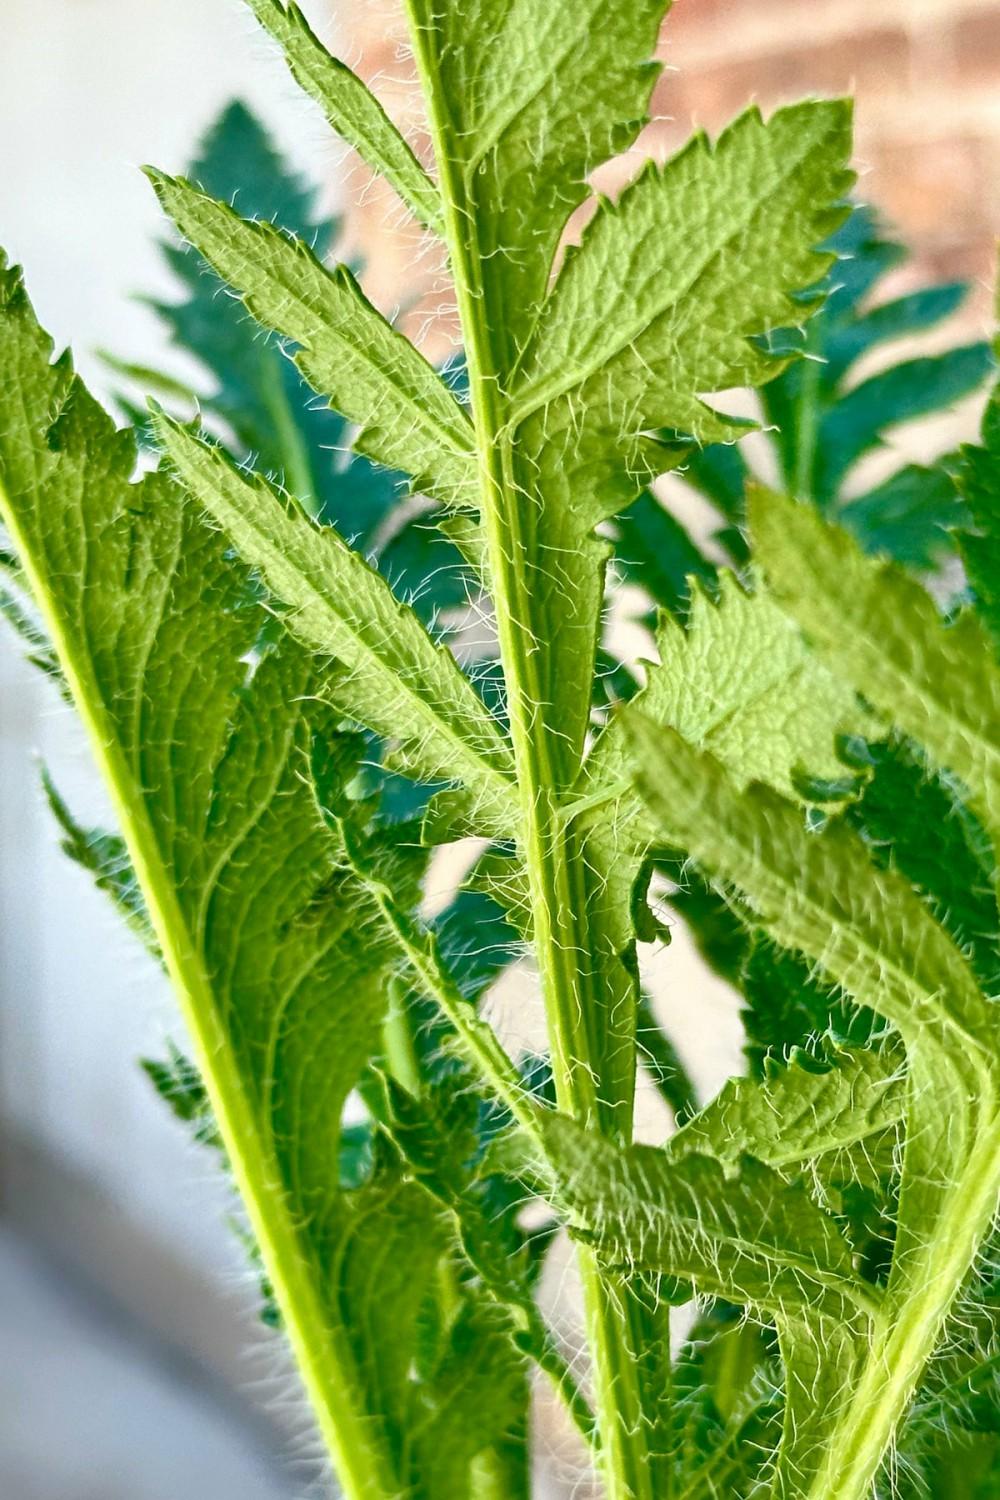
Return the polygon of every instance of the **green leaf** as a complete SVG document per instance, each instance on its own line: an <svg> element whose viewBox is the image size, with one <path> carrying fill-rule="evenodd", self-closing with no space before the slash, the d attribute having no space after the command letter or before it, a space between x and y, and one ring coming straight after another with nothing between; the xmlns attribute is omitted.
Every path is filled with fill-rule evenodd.
<svg viewBox="0 0 1000 1500"><path fill-rule="evenodd" d="M793 1052L786 1067L772 1067L761 1084L745 1078L730 1080L715 1099L670 1140L668 1150L674 1158L694 1152L715 1157L726 1166L735 1167L742 1155L749 1155L771 1167L784 1170L845 1147L899 1124L904 1112L906 1089L905 1060L900 1047L888 1043L885 1047L844 1051L824 1068L808 1056Z"/></svg>
<svg viewBox="0 0 1000 1500"><path fill-rule="evenodd" d="M960 307L970 288L958 281L930 287L872 307L869 296L884 275L907 259L905 249L883 237L873 211L858 204L822 248L838 257L816 290L826 298L804 330L798 317L791 327L770 333L763 346L774 356L802 355L763 388L762 399L771 444L785 490L839 512L867 551L886 552L907 565L930 569L953 549L952 529L963 521L963 508L948 480L954 462L948 457L925 469L914 465L898 469L867 495L845 501L842 491L857 456L882 443L887 427L935 411L978 386L989 367L989 351L981 343L928 360L892 365L863 385L852 379L855 364L884 344L930 330ZM714 443L694 452L686 462L684 476L735 525L744 523L744 489L752 474L738 445ZM742 561L739 533L727 533L724 540L735 560Z"/></svg>
<svg viewBox="0 0 1000 1500"><path fill-rule="evenodd" d="M722 574L717 604L701 591L693 592L688 629L665 617L658 635L661 663L648 669L646 687L636 701L650 715L717 749L741 783L761 774L781 788L792 789L794 772L808 767L843 778L844 767L834 752L837 733L867 726L868 716L859 711L854 692L840 684L812 658L775 605L763 594L748 596L730 576ZM633 786L630 754L621 721L613 719L597 740L566 809L586 840L586 864L603 875L590 896L591 922L599 922L616 954L629 953L636 937L636 917L643 918L649 854L657 843L656 833Z"/></svg>
<svg viewBox="0 0 1000 1500"><path fill-rule="evenodd" d="M787 1184L777 1174L748 1157L731 1176L712 1158L694 1154L676 1161L664 1150L641 1145L622 1150L559 1115L546 1123L546 1151L557 1177L558 1193L605 1255L632 1267L690 1279L704 1292L750 1303L762 1311L799 1312L806 1317L824 1307L851 1323L868 1318L876 1307L876 1298L855 1279L850 1251L832 1220L823 1215L801 1187Z"/></svg>
<svg viewBox="0 0 1000 1500"><path fill-rule="evenodd" d="M678 1123L697 1113L698 1106L694 1086L673 1043L658 1023L648 996L641 992L638 1009L636 1037L639 1056Z"/></svg>
<svg viewBox="0 0 1000 1500"><path fill-rule="evenodd" d="M351 145L375 172L386 178L419 222L441 234L443 226L441 204L436 188L372 92L343 62L329 54L314 34L298 6L277 0L246 0L259 22L282 47L291 73L302 88L318 102L332 128Z"/></svg>
<svg viewBox="0 0 1000 1500"><path fill-rule="evenodd" d="M796 807L760 785L737 794L717 763L633 714L630 724L640 786L666 837L685 848L714 879L737 887L774 940L803 954L849 992L898 1027L907 1050L909 1078L907 1129L895 1247L887 1291L887 1312L865 1361L856 1364L849 1350L839 1374L819 1373L853 1392L809 1438L817 1495L836 1483L857 1499L868 1493L885 1448L939 1339L964 1277L991 1225L999 1186L995 1143L1000 1087L996 1072L996 1020L963 956L904 878L873 866L861 838L841 824L810 833ZM778 1465L786 1483L798 1463L798 1439ZM943 1137L939 1128L942 1117L950 1123Z"/></svg>
<svg viewBox="0 0 1000 1500"><path fill-rule="evenodd" d="M843 396L821 418L814 494L822 506L831 503L845 475L856 461L881 443L884 431L902 422L911 421L947 407L980 387L994 365L989 344L980 342L935 355L912 359L866 379Z"/></svg>
<svg viewBox="0 0 1000 1500"><path fill-rule="evenodd" d="M764 414L773 426L773 440L784 489L832 511L843 503L842 488L858 456L881 444L887 428L939 409L976 387L988 369L988 350L980 344L932 358L892 365L861 384L852 377L855 364L887 342L920 333L932 327L959 307L969 291L961 282L926 288L891 302L871 306L870 295L884 275L908 259L903 247L885 238L873 212L861 204L824 246L839 257L826 279L827 300L807 329L789 328L768 340L774 352L801 352L807 357L791 365L763 393ZM905 562L912 551L933 542L936 552L948 547L947 535L935 534L935 512L942 498L929 488L923 494L931 513L925 519L918 514L918 487L901 479L878 498L891 510L906 502L911 514L908 526L901 533L892 525L878 537L880 545ZM897 539L904 551L895 553Z"/></svg>
<svg viewBox="0 0 1000 1500"><path fill-rule="evenodd" d="M716 566L704 557L683 526L654 495L646 491L617 518L616 560L624 581L644 586L655 603L681 619L687 615L690 601L692 578L707 588L713 587L717 576Z"/></svg>
<svg viewBox="0 0 1000 1500"><path fill-rule="evenodd" d="M100 828L85 828L78 823L58 791L47 770L43 768L42 779L46 800L62 831L61 848L67 856L91 874L97 887L110 897L117 910L148 947L157 953L157 946L143 895L124 839L119 835Z"/></svg>
<svg viewBox="0 0 1000 1500"><path fill-rule="evenodd" d="M452 1029L473 1070L498 1102L504 1106L532 1137L536 1132L535 1111L524 1094L521 1078L490 1025L477 1015L473 1002L465 996L443 960L437 933L410 915L384 865L384 834L380 828L373 833L357 823L355 804L327 745L321 739L313 744L310 760L310 778L320 815L344 846L346 859L362 887L366 890L388 938L420 987L435 1003ZM412 841L412 832L390 832L391 841L402 840L404 847Z"/></svg>
<svg viewBox="0 0 1000 1500"><path fill-rule="evenodd" d="M647 668L647 684L635 701L647 718L674 728L690 742L710 751L724 763L735 784L744 786L756 778L789 795L798 795L799 778L806 773L816 780L843 781L847 769L835 750L838 737L872 730L873 720L860 706L855 691L816 661L781 608L762 591L749 595L730 573L718 575L717 598L694 588L686 627L664 616L657 632L658 663ZM618 830L638 804L629 794L632 780L630 754L624 720L613 721L599 738L584 769L578 794L584 807L623 800L614 820Z"/></svg>
<svg viewBox="0 0 1000 1500"><path fill-rule="evenodd" d="M976 596L977 611L990 633L996 649L1000 652L1000 384L993 392L982 422L982 446L968 446L962 450L962 463L958 474L959 486L970 511L971 524L960 538L960 546L968 577Z"/></svg>
<svg viewBox="0 0 1000 1500"><path fill-rule="evenodd" d="M459 610L478 592L477 581L458 549L434 524L443 513L429 502L417 506L402 497L404 476L378 466L349 449L350 427L341 414L319 401L276 337L252 318L239 300L224 294L223 284L191 245L165 245L167 263L184 288L183 300L153 304L178 346L204 364L212 385L196 394L151 372L112 360L113 367L173 408L179 396L183 413L198 414L244 465L282 484L312 516L329 523L371 558L399 596L409 600L425 622L444 634L443 612ZM271 222L308 243L318 257L326 254L339 226L316 218L315 193L283 160L262 126L242 103L228 105L206 135L188 173L203 191L226 203L238 200L244 217ZM149 417L120 400L119 405L145 433Z"/></svg>
<svg viewBox="0 0 1000 1500"><path fill-rule="evenodd" d="M765 381L780 368L747 338L802 313L790 294L817 281L829 263L813 248L843 215L835 203L850 179L843 165L850 138L850 109L842 103L797 105L777 112L767 123L752 109L725 132L713 148L702 134L663 167L650 163L614 205L602 204L577 249L571 249L520 364L520 379L514 394L514 421L567 399L572 413L620 449L629 469L639 459L641 430L664 426L708 442L724 437L734 424L707 409L693 393ZM582 320L580 310L601 298L602 318ZM562 431L571 416L559 410Z"/></svg>
<svg viewBox="0 0 1000 1500"><path fill-rule="evenodd" d="M858 359L883 343L910 337L933 328L959 309L968 296L969 284L962 282L946 282L920 289L858 313L856 301L850 305L850 316L843 316L847 309L837 308L841 315L829 330L824 349L826 363L823 373L824 385L834 385Z"/></svg>
<svg viewBox="0 0 1000 1500"><path fill-rule="evenodd" d="M749 471L738 442L730 442L693 448L685 458L681 472L685 480L714 504L726 519L736 525L743 524L745 489Z"/></svg>
<svg viewBox="0 0 1000 1500"><path fill-rule="evenodd" d="M298 345L294 360L308 382L360 428L353 447L370 458L410 474L416 488L427 491L448 506L475 504L475 467L472 432L467 416L431 366L367 301L350 270L343 264L328 272L303 241L290 239L268 223L251 223L182 179L174 179L150 169L148 174L167 214L219 275L238 290L252 315Z"/></svg>
<svg viewBox="0 0 1000 1500"><path fill-rule="evenodd" d="M847 809L847 819L862 832L875 862L900 870L923 893L938 919L968 956L986 993L994 992L1000 968L994 883L995 857L985 831L963 803L952 778L933 775L911 747L892 742L866 748L864 761L872 769L861 799Z"/></svg>
<svg viewBox="0 0 1000 1500"><path fill-rule="evenodd" d="M181 410L193 415L196 404L203 419L217 423L243 463L281 481L309 511L368 544L397 497L400 478L346 452L349 431L343 417L317 401L296 366L286 358L278 340L251 318L241 302L224 294L223 285L191 245L164 244L162 253L185 293L179 301L152 304L177 346L200 361L212 382L195 397L180 390ZM202 141L188 172L203 191L226 202L238 201L245 216L267 221L307 242L319 258L325 256L337 232L337 223L317 217L316 194L284 161L261 124L241 102L234 102L221 113ZM146 391L175 404L156 373L127 368L122 371Z"/></svg>
<svg viewBox="0 0 1000 1500"><path fill-rule="evenodd" d="M159 414L155 426L180 479L227 534L243 558L261 571L273 594L289 608L288 625L312 649L337 658L345 668L330 687L339 709L398 744L405 765L427 780L454 779L469 787L488 826L491 820L509 832L513 805L509 755L499 729L448 651L433 642L413 613L394 596L385 580L328 527L319 527L287 505L259 476L242 476L219 449L199 440L179 424Z"/></svg>
<svg viewBox="0 0 1000 1500"><path fill-rule="evenodd" d="M609 9L603 0L582 0L571 8L530 0L490 0L472 9L417 0L409 6L414 45L432 110L446 100L451 163L475 207L474 229L497 339L504 348L503 367L509 370L544 297L559 239L570 213L587 195L586 178L597 165L627 149L645 122L651 90L660 70L653 58L660 23L670 0L639 0Z"/></svg>
<svg viewBox="0 0 1000 1500"><path fill-rule="evenodd" d="M631 707L621 715L637 769L637 784L664 839L688 851L712 878L738 887L770 935L783 946L803 952L849 992L898 1027L907 1043L922 1025L932 1030L952 1024L978 1038L992 1038L994 1021L963 956L904 878L889 870L877 870L858 834L837 823L818 834L809 830L800 808L759 783L738 792L716 760L690 747L674 730L660 728ZM712 819L703 817L706 806L713 809Z"/></svg>
<svg viewBox="0 0 1000 1500"><path fill-rule="evenodd" d="M489 1182L477 1181L476 1131L473 1124L478 1100L470 1091L468 1077L452 1078L416 1099L390 1080L384 1078L385 1103L380 1112L381 1128L387 1132L420 1181L449 1211L460 1246L485 1298L506 1311L510 1319L514 1346L549 1376L568 1413L588 1442L594 1439L592 1414L534 1300L534 1286L538 1269L529 1235L516 1222L518 1199L513 1194L504 1212ZM480 1418L469 1415L475 1430Z"/></svg>
<svg viewBox="0 0 1000 1500"><path fill-rule="evenodd" d="M39 620L28 596L28 588L16 558L4 550L0 550L0 614L20 638L28 653L27 659L53 680L65 698L67 689L58 660L43 624ZM4 579L9 580L10 587L5 583Z"/></svg>
<svg viewBox="0 0 1000 1500"><path fill-rule="evenodd" d="M810 508L758 489L751 497L751 527L758 560L777 600L791 613L833 669L925 749L938 770L955 773L968 787L974 807L995 839L1000 835L1000 672L986 630L970 611L946 625L928 594L897 568L866 558L848 533L825 522Z"/></svg>
<svg viewBox="0 0 1000 1500"><path fill-rule="evenodd" d="M128 434L118 433L38 328L16 273L0 277L0 507L112 795L129 858L118 867L119 844L83 832L57 804L74 850L121 902L134 903L130 872L134 868L158 946L177 993L193 1046L196 1072L177 1054L147 1070L207 1140L219 1135L259 1247L266 1291L290 1340L327 1445L351 1500L386 1500L411 1490L417 1476L443 1475L432 1500L471 1493L473 1456L501 1441L522 1418L508 1381L477 1427L452 1421L464 1366L470 1387L492 1378L522 1361L463 1301L435 1367L414 1378L422 1319L440 1295L439 1265L449 1241L438 1205L385 1160L375 1160L362 1186L343 1192L336 1168L343 1105L380 1040L390 976L399 958L344 847L319 814L304 772L315 728L332 735L320 671L290 637L268 649L265 616L242 568L162 474L130 483L136 453ZM380 870L403 908L414 904L426 855L411 841L384 844ZM357 781L358 736L341 740L342 795ZM414 1437L418 1419L429 1424L427 1449Z"/></svg>
<svg viewBox="0 0 1000 1500"><path fill-rule="evenodd" d="M817 1039L831 1033L839 1042L864 1043L880 1027L871 1010L848 999L809 961L772 943L754 925L754 916L744 906L733 904L733 919L748 929L748 940L735 981L745 1000L742 1017L747 1036L746 1053L755 1073L766 1067L770 1058L783 1056L790 1047L813 1048Z"/></svg>
<svg viewBox="0 0 1000 1500"><path fill-rule="evenodd" d="M196 1067L173 1043L168 1043L168 1055L165 1061L142 1059L141 1066L157 1093L176 1117L189 1126L193 1126L195 1139L200 1143L210 1145L219 1150L224 1149L215 1124L208 1092Z"/></svg>
<svg viewBox="0 0 1000 1500"><path fill-rule="evenodd" d="M887 554L905 566L930 571L954 545L949 533L966 518L949 465L942 461L933 467L908 464L875 488L843 505L837 518L857 539L867 553Z"/></svg>
<svg viewBox="0 0 1000 1500"><path fill-rule="evenodd" d="M372 932L362 891L342 868L300 775L305 705L318 686L313 666L292 646L247 666L263 621L238 570L161 475L130 485L135 448L88 396L65 358L50 364L51 345L36 325L17 273L3 270L0 287L0 506L109 786L161 951L179 998L222 1138L325 1438L358 1496L384 1497L399 1492L386 1442L361 1402L356 1350L324 1278L343 1218L329 1170L344 1101L377 1035L383 1007L382 979L389 956ZM323 1033L309 1023L319 1005L336 1023Z"/></svg>

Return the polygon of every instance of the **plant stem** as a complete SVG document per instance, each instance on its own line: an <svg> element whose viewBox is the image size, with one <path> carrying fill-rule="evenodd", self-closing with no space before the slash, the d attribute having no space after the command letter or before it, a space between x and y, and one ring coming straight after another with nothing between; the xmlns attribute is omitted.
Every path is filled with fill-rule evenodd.
<svg viewBox="0 0 1000 1500"><path fill-rule="evenodd" d="M590 1034L594 1006L581 971L589 951L577 840L562 815L550 733L543 711L529 584L531 558L520 514L524 502L513 481L507 412L491 341L487 297L482 277L475 212L467 199L460 161L430 46L433 18L423 14L424 0L406 0L412 39L423 87L445 209L447 239L466 356L480 470L481 511L506 689L520 804L519 844L527 872L536 955L545 1006L556 1098L560 1109L593 1128L602 1125L601 1084ZM603 1470L609 1500L652 1500L635 1353L630 1337L626 1287L620 1278L602 1276L592 1250L581 1246L578 1259L592 1360Z"/></svg>
<svg viewBox="0 0 1000 1500"><path fill-rule="evenodd" d="M1000 1118L993 1114L982 1128L922 1255L909 1265L906 1284L911 1293L896 1300L888 1297L866 1365L853 1396L837 1426L809 1492L809 1500L865 1500L927 1362L940 1341L943 1326L961 1286L968 1275L995 1214L1000 1193Z"/></svg>
<svg viewBox="0 0 1000 1500"><path fill-rule="evenodd" d="M30 546L0 484L0 513L14 542L34 598L43 617L109 793L192 1044L198 1069L207 1091L232 1174L246 1210L316 1421L348 1500L396 1500L400 1491L392 1459L354 1398L360 1387L346 1335L320 1303L311 1267L305 1261L283 1188L266 1150L201 958L183 917L148 816L141 789L121 747L116 731L83 650L78 654L33 559Z"/></svg>
<svg viewBox="0 0 1000 1500"><path fill-rule="evenodd" d="M817 444L819 432L819 403L822 369L821 357L818 348L818 325L822 317L822 313L808 327L803 358L798 366L799 392L796 404L796 419L791 428L795 435L795 444L792 464L784 463L784 487L799 500L815 500L815 468Z"/></svg>

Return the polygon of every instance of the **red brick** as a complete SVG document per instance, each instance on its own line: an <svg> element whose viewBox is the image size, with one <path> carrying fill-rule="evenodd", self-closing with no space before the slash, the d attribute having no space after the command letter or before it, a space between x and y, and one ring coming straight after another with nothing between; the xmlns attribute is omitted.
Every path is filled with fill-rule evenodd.
<svg viewBox="0 0 1000 1500"><path fill-rule="evenodd" d="M990 83L1000 89L1000 4L990 9L973 13L957 20L953 28L954 55L959 75L964 82Z"/></svg>
<svg viewBox="0 0 1000 1500"><path fill-rule="evenodd" d="M670 45L695 39L701 42L721 42L734 22L743 22L746 17L760 11L759 0L677 0L664 20L663 40Z"/></svg>
<svg viewBox="0 0 1000 1500"><path fill-rule="evenodd" d="M752 100L771 105L806 95L902 91L908 83L910 50L908 37L900 28L884 27L867 32L860 41L848 36L812 46L788 46L753 57L664 73L657 87L654 106L657 113L712 126L720 125Z"/></svg>
<svg viewBox="0 0 1000 1500"><path fill-rule="evenodd" d="M949 241L980 232L986 207L982 186L984 171L981 143L972 136L901 144L873 144L867 152L874 170L863 180L862 191L880 207L887 217L930 246L943 237Z"/></svg>

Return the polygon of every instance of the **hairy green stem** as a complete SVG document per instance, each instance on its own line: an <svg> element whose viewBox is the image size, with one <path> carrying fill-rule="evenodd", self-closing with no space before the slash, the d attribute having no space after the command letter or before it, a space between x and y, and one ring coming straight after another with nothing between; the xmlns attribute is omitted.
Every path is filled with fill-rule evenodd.
<svg viewBox="0 0 1000 1500"><path fill-rule="evenodd" d="M176 900L139 787L123 752L83 652L78 653L51 601L44 577L35 569L31 549L17 522L17 514L0 483L0 514L17 548L25 574L60 661L74 703L83 722L112 801L184 1019L234 1179L244 1205L316 1420L348 1500L396 1500L400 1489L392 1460L354 1396L361 1389L346 1336L321 1307L310 1267L304 1261L282 1187L270 1162L217 1008L209 977Z"/></svg>
<svg viewBox="0 0 1000 1500"><path fill-rule="evenodd" d="M906 1295L887 1299L879 1319L872 1348L852 1398L833 1433L809 1493L809 1500L866 1500L927 1362L939 1343L948 1316L995 1217L1000 1196L1000 1116L992 1111L980 1129L965 1167L953 1188L922 1254L914 1258L907 1268Z"/></svg>
<svg viewBox="0 0 1000 1500"><path fill-rule="evenodd" d="M519 841L527 873L535 949L545 1006L557 1103L562 1110L595 1127L602 1123L601 1083L592 1039L593 1004L583 975L589 946L576 837L563 820L550 731L542 712L529 583L531 559L520 514L523 501L513 481L508 417L491 342L476 223L452 147L452 132L430 48L422 0L407 0L413 45L423 85L444 200L448 246L467 363L480 473L481 512L507 697L520 805ZM635 1355L630 1337L626 1289L618 1278L604 1278L592 1251L582 1246L578 1256L591 1354L603 1474L610 1500L653 1500Z"/></svg>

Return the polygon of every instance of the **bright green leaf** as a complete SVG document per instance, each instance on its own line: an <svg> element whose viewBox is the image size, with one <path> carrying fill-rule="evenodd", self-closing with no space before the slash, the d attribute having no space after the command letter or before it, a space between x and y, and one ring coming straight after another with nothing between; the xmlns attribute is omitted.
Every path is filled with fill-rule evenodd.
<svg viewBox="0 0 1000 1500"><path fill-rule="evenodd" d="M751 495L751 527L758 560L774 596L793 616L833 669L924 748L938 769L958 775L968 788L975 808L995 838L1000 834L1000 671L986 629L969 610L947 625L929 595L898 568L865 557L848 533L824 521L811 508L758 489Z"/></svg>
<svg viewBox="0 0 1000 1500"><path fill-rule="evenodd" d="M371 306L346 265L328 271L302 241L292 240L267 223L251 223L182 179L173 179L150 169L149 175L166 212L217 273L239 291L252 315L296 344L295 361L309 383L361 429L355 441L356 450L381 463L408 473L417 487L435 495L444 504L458 506L475 504L475 468L471 428L466 414L425 358Z"/></svg>
<svg viewBox="0 0 1000 1500"><path fill-rule="evenodd" d="M225 531L243 558L261 571L274 595L289 609L288 624L313 650L335 657L344 667L330 688L339 709L396 743L407 767L428 780L455 779L471 789L484 819L498 821L508 833L513 802L509 755L499 729L448 651L434 643L413 613L393 595L387 583L329 527L319 527L287 505L259 476L241 476L221 450L197 439L186 429L160 414L155 422L166 451L184 484Z"/></svg>
<svg viewBox="0 0 1000 1500"><path fill-rule="evenodd" d="M290 70L300 86L318 102L332 128L355 149L373 170L386 178L419 222L440 233L443 227L440 199L435 187L410 148L371 91L342 61L330 55L313 33L299 7L279 0L246 0L260 23L283 48Z"/></svg>

